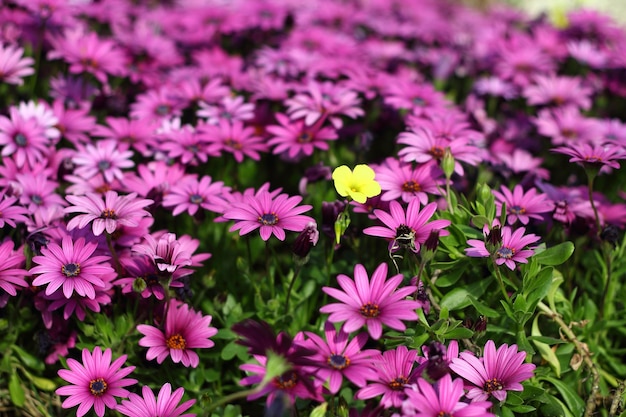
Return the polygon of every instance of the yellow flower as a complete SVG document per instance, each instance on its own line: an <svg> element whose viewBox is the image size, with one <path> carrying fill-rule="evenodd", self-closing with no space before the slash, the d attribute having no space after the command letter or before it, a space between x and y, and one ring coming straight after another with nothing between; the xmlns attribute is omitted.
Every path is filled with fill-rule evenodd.
<svg viewBox="0 0 626 417"><path fill-rule="evenodd" d="M360 203L365 203L367 198L376 196L381 193L381 188L379 183L374 179L375 173L370 167L364 164L356 165L353 171L345 165L339 167L334 170L332 176L335 187L339 195L350 198Z"/></svg>

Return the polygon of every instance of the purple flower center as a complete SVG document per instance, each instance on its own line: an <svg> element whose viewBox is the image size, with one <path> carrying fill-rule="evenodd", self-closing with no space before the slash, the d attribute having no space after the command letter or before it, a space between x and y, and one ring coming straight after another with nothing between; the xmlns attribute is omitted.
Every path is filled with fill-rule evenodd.
<svg viewBox="0 0 626 417"><path fill-rule="evenodd" d="M258 221L263 225L275 225L278 221L279 220L275 213L267 213L260 216L258 217Z"/></svg>
<svg viewBox="0 0 626 417"><path fill-rule="evenodd" d="M160 116L164 116L168 114L170 110L170 106L166 104L161 104L157 106L155 110L155 113Z"/></svg>
<svg viewBox="0 0 626 417"><path fill-rule="evenodd" d="M229 120L233 118L233 115L231 113L227 111L224 111L220 113L220 117L225 118L223 119Z"/></svg>
<svg viewBox="0 0 626 417"><path fill-rule="evenodd" d="M79 263L69 263L62 266L61 271L66 277L74 277L79 275L81 271Z"/></svg>
<svg viewBox="0 0 626 417"><path fill-rule="evenodd" d="M288 371L274 379L274 384L280 389L290 389L295 387L297 383L297 376L296 372L292 371Z"/></svg>
<svg viewBox="0 0 626 417"><path fill-rule="evenodd" d="M433 146L429 151L430 154L436 159L441 159L443 158L445 154L445 150L442 147L438 146Z"/></svg>
<svg viewBox="0 0 626 417"><path fill-rule="evenodd" d="M100 217L102 218L109 219L116 219L117 217L116 213L114 209L109 209L107 208L103 210Z"/></svg>
<svg viewBox="0 0 626 417"><path fill-rule="evenodd" d="M509 212L516 215L523 214L527 211L526 210L525 208L518 205L514 205L510 207L509 208Z"/></svg>
<svg viewBox="0 0 626 417"><path fill-rule="evenodd" d="M15 142L18 146L25 147L27 144L27 137L22 133L17 133L14 137Z"/></svg>
<svg viewBox="0 0 626 417"><path fill-rule="evenodd" d="M402 191L407 192L412 192L414 193L419 192L422 190L420 184L417 182L413 180L409 180L409 181L404 182L402 186Z"/></svg>
<svg viewBox="0 0 626 417"><path fill-rule="evenodd" d="M493 378L486 381L483 388L484 392L489 393L491 393L495 391L501 390L504 388L501 382L497 378Z"/></svg>
<svg viewBox="0 0 626 417"><path fill-rule="evenodd" d="M453 415L447 412L441 411L437 414L437 417L453 417Z"/></svg>
<svg viewBox="0 0 626 417"><path fill-rule="evenodd" d="M186 347L186 342L185 338L181 335L177 333L168 338L166 341L166 344L169 349L173 349L184 350Z"/></svg>
<svg viewBox="0 0 626 417"><path fill-rule="evenodd" d="M155 274L147 274L141 277L144 281L145 281L148 286L155 285L156 285L159 283L159 279L157 275Z"/></svg>
<svg viewBox="0 0 626 417"><path fill-rule="evenodd" d="M94 380L91 380L89 384L89 389L92 395L99 397L103 395L107 390L108 389L108 385L105 380L101 377Z"/></svg>
<svg viewBox="0 0 626 417"><path fill-rule="evenodd" d="M296 141L299 143L309 143L312 141L313 137L310 132L306 131L305 131L299 134Z"/></svg>
<svg viewBox="0 0 626 417"><path fill-rule="evenodd" d="M101 171L105 171L111 167L111 163L109 161L105 160L100 160L97 165L99 170Z"/></svg>
<svg viewBox="0 0 626 417"><path fill-rule="evenodd" d="M360 313L363 317L368 318L375 318L379 316L380 314L380 310L378 305L368 302L360 307Z"/></svg>
<svg viewBox="0 0 626 417"><path fill-rule="evenodd" d="M413 104L420 107L425 105L426 103L426 102L423 98L419 97L414 97L412 101Z"/></svg>
<svg viewBox="0 0 626 417"><path fill-rule="evenodd" d="M230 138L229 138L224 141L224 145L228 147L230 147L236 150L242 150L243 148L243 146L240 141Z"/></svg>
<svg viewBox="0 0 626 417"><path fill-rule="evenodd" d="M497 256L500 258L511 259L515 254L515 249L506 247L503 246L496 251Z"/></svg>
<svg viewBox="0 0 626 417"><path fill-rule="evenodd" d="M201 195L197 194L192 194L190 197L190 202L193 204L200 204L203 202L203 198Z"/></svg>
<svg viewBox="0 0 626 417"><path fill-rule="evenodd" d="M389 388L390 388L395 391L399 391L403 389L404 387L408 382L407 378L403 377L404 376L399 376L393 380L388 383Z"/></svg>
<svg viewBox="0 0 626 417"><path fill-rule="evenodd" d="M31 202L37 205L41 205L43 202L43 200L41 196L35 194L31 196Z"/></svg>
<svg viewBox="0 0 626 417"><path fill-rule="evenodd" d="M327 361L329 365L338 370L344 369L346 367L350 365L350 360L346 357L344 355L332 354L328 359Z"/></svg>

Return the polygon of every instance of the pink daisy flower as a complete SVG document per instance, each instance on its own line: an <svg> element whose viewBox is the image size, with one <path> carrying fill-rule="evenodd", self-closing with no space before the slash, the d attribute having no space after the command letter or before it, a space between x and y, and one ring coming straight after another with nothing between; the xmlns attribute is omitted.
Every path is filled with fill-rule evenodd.
<svg viewBox="0 0 626 417"><path fill-rule="evenodd" d="M18 184L21 188L20 199L20 204L28 208L31 213L39 212L43 210L61 208L66 205L65 201L55 191L59 184L53 181L49 181L45 173L34 174L33 172L28 174L17 174L16 179Z"/></svg>
<svg viewBox="0 0 626 417"><path fill-rule="evenodd" d="M69 195L65 198L74 205L64 209L66 213L83 213L71 219L67 225L67 229L83 228L92 222L92 229L95 236L99 236L105 231L109 234L113 233L119 225L134 227L139 226L139 220L144 217L150 216L150 213L143 209L154 202L152 200L144 199L138 199L136 193L132 193L128 195L120 196L114 191L107 191L103 196L99 194L89 193L84 196L73 196Z"/></svg>
<svg viewBox="0 0 626 417"><path fill-rule="evenodd" d="M375 378L375 372L370 366L372 353L378 353L378 350L362 350L368 340L368 336L365 332L359 334L350 341L349 336L342 328L337 332L334 325L328 321L324 325L325 335L325 341L319 336L310 332L306 332L306 336L310 339L307 345L317 352L310 357L320 365L316 370L318 378L328 382L330 393L335 394L340 390L344 376L359 387L365 386L367 381Z"/></svg>
<svg viewBox="0 0 626 417"><path fill-rule="evenodd" d="M499 401L506 401L507 391L523 391L522 381L533 377L536 366L530 363L523 363L526 357L526 352L518 352L518 346L503 344L496 350L494 340L488 340L485 346L483 358L478 358L468 351L460 352L460 357L453 360L450 368L457 374L469 382L469 390L465 396L473 401L486 401L492 396Z"/></svg>
<svg viewBox="0 0 626 417"><path fill-rule="evenodd" d="M224 190L230 187L225 187L222 181L213 182L210 176L204 176L199 180L195 177L189 177L173 185L169 192L164 198L162 203L164 207L174 207L171 215L176 216L186 211L190 216L194 216L198 211L199 208L216 212L221 212L220 204L221 200L217 200Z"/></svg>
<svg viewBox="0 0 626 417"><path fill-rule="evenodd" d="M163 331L151 325L138 325L137 330L145 336L139 341L139 345L149 348L146 355L147 360L156 359L160 365L169 355L174 363L181 363L186 367L197 367L199 363L199 355L191 349L212 347L215 343L208 338L218 333L216 328L210 327L212 316L203 316L201 312L196 312L187 305L172 298L168 305Z"/></svg>
<svg viewBox="0 0 626 417"><path fill-rule="evenodd" d="M397 407L401 407L402 403L406 398L405 387L410 384L415 383L416 377L413 371L414 366L418 358L416 350L408 350L406 346L400 345L395 349L386 351L382 354L379 353L371 359L371 366L376 372L376 378L372 379L371 383L357 391L355 395L356 399L367 399L376 397L382 395L380 403L384 408Z"/></svg>
<svg viewBox="0 0 626 417"><path fill-rule="evenodd" d="M59 122L58 118L47 103L43 101L36 102L32 100L19 103L18 108L19 113L26 119L30 118L36 120L39 125L43 127L46 137L52 141L56 142L60 138L61 134L57 127Z"/></svg>
<svg viewBox="0 0 626 417"><path fill-rule="evenodd" d="M59 377L72 384L58 388L55 392L60 395L69 396L62 403L62 408L69 408L79 405L76 413L77 417L82 417L93 407L98 417L103 417L107 408L114 409L118 406L115 397L127 398L129 391L123 387L137 384L137 379L125 378L136 368L132 366L121 368L128 356L123 355L111 363L112 355L111 349L106 349L103 353L100 347L96 346L91 354L88 349L82 349L82 363L70 358L66 361L70 370L63 369L58 371Z"/></svg>
<svg viewBox="0 0 626 417"><path fill-rule="evenodd" d="M113 140L104 140L96 142L95 146L89 143L85 146L80 146L74 157L72 158L72 162L76 165L75 174L84 178L88 179L99 173L103 175L106 181L110 183L115 179L122 180L124 175L122 169L134 167L134 163L131 159L133 155L133 151L118 151L119 143Z"/></svg>
<svg viewBox="0 0 626 417"><path fill-rule="evenodd" d="M496 243L492 253L487 249L484 241L474 239L470 239L466 242L472 247L464 249L468 257L488 257L492 255L495 257L495 261L498 266L504 264L511 270L515 270L515 262L522 263L528 263L527 259L535 253L532 249L524 249L529 245L538 241L540 237L533 234L525 235L525 228L516 229L513 233L510 227L504 226L501 230L501 242Z"/></svg>
<svg viewBox="0 0 626 417"><path fill-rule="evenodd" d="M594 145L586 143L580 143L578 144L572 144L552 149L552 151L570 156L569 162L574 162L585 168L590 168L599 169L599 173L608 173L613 169L620 169L620 164L616 161L626 159L626 151L624 147L607 145L609 146Z"/></svg>
<svg viewBox="0 0 626 417"><path fill-rule="evenodd" d="M506 206L507 218L507 224L512 225L518 220L525 225L529 224L530 217L538 220L543 220L541 213L551 212L554 208L553 202L544 194L538 194L536 189L532 188L525 193L522 186L519 184L514 187L513 193L503 184L501 192L493 190L496 200L497 215L500 216L503 204Z"/></svg>
<svg viewBox="0 0 626 417"><path fill-rule="evenodd" d="M23 83L23 78L32 74L35 72L33 67L34 59L30 57L24 57L23 55L24 49L15 45L6 45L6 47L0 44L0 81L7 84L22 85Z"/></svg>
<svg viewBox="0 0 626 417"><path fill-rule="evenodd" d="M268 147L264 138L255 134L255 129L249 126L245 126L242 121L222 118L218 121L216 125L201 125L198 129L200 137L208 142L208 153L220 155L223 152L232 153L236 161L240 163L247 157L255 160L259 160L260 156L259 152L266 152Z"/></svg>
<svg viewBox="0 0 626 417"><path fill-rule="evenodd" d="M107 140L112 140L125 146L129 146L136 150L145 156L149 156L151 151L156 145L155 135L156 123L143 120L129 119L122 117L107 117L105 120L107 126L100 125L96 125L91 134L96 137L101 137Z"/></svg>
<svg viewBox="0 0 626 417"><path fill-rule="evenodd" d="M188 413L182 414L186 411L196 402L192 399L179 404L184 394L184 388L178 388L172 393L171 383L166 383L160 388L157 398L148 386L142 386L142 396L134 393L130 393L127 400L122 400L121 405L116 406L116 411L128 417L148 417L152 416L167 417L195 417L197 414Z"/></svg>
<svg viewBox="0 0 626 417"><path fill-rule="evenodd" d="M150 90L137 96L136 102L131 104L131 109L130 116L134 119L143 120L150 123L155 122L159 122L177 116L181 115L183 106L181 102L171 90L171 87L164 86L156 90Z"/></svg>
<svg viewBox="0 0 626 417"><path fill-rule="evenodd" d="M209 137L201 134L201 132L190 125L185 125L179 128L175 128L161 134L163 138L162 143L158 148L167 154L168 158L179 160L182 164L197 165L207 162L209 155L214 156L219 156L219 151L209 148L210 144Z"/></svg>
<svg viewBox="0 0 626 417"><path fill-rule="evenodd" d="M8 300L8 296L17 296L17 288L27 288L29 285L25 279L30 273L22 268L25 263L25 257L21 251L14 251L14 242L7 240L0 244L0 259L2 259L0 266L0 290L6 294L0 294L0 308L4 307Z"/></svg>
<svg viewBox="0 0 626 417"><path fill-rule="evenodd" d="M418 379L416 384L409 389L404 390L407 397L402 404L402 412L404 416L421 417L440 417L444 416L465 417L494 417L494 415L488 411L491 407L492 403L488 401L477 401L469 403L463 401L465 396L463 380L459 378L453 380L449 374L446 374L433 385L422 378Z"/></svg>
<svg viewBox="0 0 626 417"><path fill-rule="evenodd" d="M48 152L48 145L49 141L45 134L44 127L39 124L34 118L26 118L19 113L18 109L12 106L9 110L10 117L0 115L0 144L2 147L1 156L12 156L19 169L27 163L32 168L38 163L43 161Z"/></svg>
<svg viewBox="0 0 626 417"><path fill-rule="evenodd" d="M581 109L588 110L591 106L591 95L594 93L592 89L583 85L583 80L578 77L571 77L551 75L537 75L534 79L532 84L526 87L523 91L522 95L527 99L527 103L531 105L552 105L560 107L567 106L573 106Z"/></svg>
<svg viewBox="0 0 626 417"><path fill-rule="evenodd" d="M199 104L200 108L197 112L197 115L207 119L207 123L214 125L223 120L232 121L244 121L252 119L254 116L254 104L245 102L243 96L234 96L236 97L226 96L221 98L218 105L212 105L201 101Z"/></svg>
<svg viewBox="0 0 626 417"><path fill-rule="evenodd" d="M192 255L199 245L199 241L188 236L184 235L177 239L176 235L172 233L168 233L156 232L158 233L144 235L143 242L132 247L132 252L148 256L160 271L166 271L169 273L173 273L186 266L200 266L202 261L209 258L210 254L204 253Z"/></svg>
<svg viewBox="0 0 626 417"><path fill-rule="evenodd" d="M81 321L85 319L87 309L99 314L101 310L101 306L111 304L111 286L110 280L116 275L112 272L108 276L104 277L105 287L94 287L95 295L93 299L79 295L77 292L74 292L70 298L67 298L64 293L60 291L56 291L49 295L40 292L36 295L47 302L46 311L51 312L62 309L64 320L69 320L73 315Z"/></svg>
<svg viewBox="0 0 626 417"><path fill-rule="evenodd" d="M0 193L0 229L5 227L5 223L14 228L18 226L16 223L25 223L28 219L26 216L30 211L19 205L15 205L17 198L13 196L6 196L4 189Z"/></svg>
<svg viewBox="0 0 626 417"><path fill-rule="evenodd" d="M244 195L243 203L233 202L232 206L224 212L223 217L230 220L235 220L235 224L231 227L229 231L239 231L239 235L244 235L258 228L262 239L266 241L273 235L281 241L285 239L285 230L300 232L311 222L315 222L312 218L301 214L311 209L310 205L297 206L303 198L299 196L290 197L286 194L281 194L274 196L268 191L262 191L254 195Z"/></svg>
<svg viewBox="0 0 626 417"><path fill-rule="evenodd" d="M543 109L538 112L538 117L533 120L540 134L551 138L552 144L559 145L582 141L587 141L591 142L597 138L602 137L603 129L595 120L588 118L581 114L578 108L571 106L551 109Z"/></svg>
<svg viewBox="0 0 626 417"><path fill-rule="evenodd" d="M273 153L278 154L285 153L290 159L312 155L315 148L323 150L328 150L328 141L337 139L339 137L334 129L327 127L323 128L317 123L312 126L306 126L304 119L292 120L285 115L278 113L275 116L280 125L273 125L266 127L266 131L272 135L268 142L268 146L273 146Z"/></svg>
<svg viewBox="0 0 626 417"><path fill-rule="evenodd" d="M96 287L104 288L111 277L115 272L108 262L109 256L93 255L99 245L93 242L85 242L85 238L80 238L73 242L71 236L64 236L61 245L50 241L47 246L41 248L41 256L33 256L33 263L38 264L29 270L30 274L37 275L31 284L35 286L47 285L45 294L50 295L62 287L62 291L66 298L70 298L74 292L81 296L94 299L96 295Z"/></svg>
<svg viewBox="0 0 626 417"><path fill-rule="evenodd" d="M408 286L397 289L403 279L402 274L394 275L387 280L388 267L386 263L382 263L375 270L370 281L363 265L357 264L354 269L354 280L345 275L341 274L336 278L342 290L324 286L322 291L341 302L328 304L319 309L323 313L330 313L328 320L334 323L346 321L343 327L345 332L350 333L359 329L365 324L368 328L368 332L373 339L379 339L382 334L382 324L396 330L403 331L407 328L401 320L417 321L418 301L404 299L417 290L417 286Z"/></svg>
<svg viewBox="0 0 626 417"><path fill-rule="evenodd" d="M443 229L451 224L450 220L441 219L428 222L438 207L434 202L427 205L420 211L420 201L415 197L409 202L406 212L398 201L391 201L389 205L389 212L378 209L374 210L374 215L386 226L375 226L369 227L363 230L364 234L372 236L382 237L390 240L389 246L389 250L394 252L401 248L407 248L415 252L419 252L421 244L425 242L433 230L439 230L439 236L446 236L450 233Z"/></svg>
<svg viewBox="0 0 626 417"><path fill-rule="evenodd" d="M429 164L420 166L413 168L411 164L403 163L394 158L388 158L380 165L373 168L376 174L376 181L380 184L382 191L381 200L386 201L396 200L400 198L406 203L410 202L414 198L424 205L428 203L428 194L436 195L440 194L440 186L443 185L442 177L443 173L436 165Z"/></svg>

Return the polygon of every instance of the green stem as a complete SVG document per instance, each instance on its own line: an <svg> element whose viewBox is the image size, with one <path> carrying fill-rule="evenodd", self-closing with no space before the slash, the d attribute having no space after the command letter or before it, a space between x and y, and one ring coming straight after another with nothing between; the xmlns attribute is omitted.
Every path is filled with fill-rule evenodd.
<svg viewBox="0 0 626 417"><path fill-rule="evenodd" d="M587 170L586 170L588 181L588 194L591 206L593 210L594 214L597 235L600 235L601 231L601 226L600 221L599 214L594 201L593 194L593 189L594 181L596 174Z"/></svg>
<svg viewBox="0 0 626 417"><path fill-rule="evenodd" d="M228 404L236 400L240 399L245 398L256 393L262 389L263 385L259 385L258 387L253 388L242 391L236 392L228 395L224 397L218 401L210 405L207 409L205 416L211 416L212 411L223 405Z"/></svg>
<svg viewBox="0 0 626 417"><path fill-rule="evenodd" d="M494 269L502 294L508 305L512 307L512 303L510 298L507 292L499 267L495 261L495 257L491 257L492 262Z"/></svg>
<svg viewBox="0 0 626 417"><path fill-rule="evenodd" d="M288 289L285 302L285 316L287 316L289 312L289 306L290 298L293 287L300 272L302 268L301 266L297 266L297 267L291 280Z"/></svg>
<svg viewBox="0 0 626 417"><path fill-rule="evenodd" d="M112 234L106 233L106 239L109 250L111 254L116 272L118 274L118 278L122 278L122 270L121 263L120 263L118 255L114 247L111 235Z"/></svg>

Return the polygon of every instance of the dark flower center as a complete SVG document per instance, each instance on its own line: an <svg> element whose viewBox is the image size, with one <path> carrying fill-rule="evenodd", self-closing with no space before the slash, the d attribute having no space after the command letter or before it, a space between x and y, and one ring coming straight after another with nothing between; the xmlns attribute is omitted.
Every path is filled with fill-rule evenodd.
<svg viewBox="0 0 626 417"><path fill-rule="evenodd" d="M454 417L453 415L447 412L441 411L437 414L437 417Z"/></svg>
<svg viewBox="0 0 626 417"><path fill-rule="evenodd" d="M391 389L395 391L399 391L403 389L404 387L408 382L408 381L405 377L401 376L399 376L393 380L388 383L388 385Z"/></svg>
<svg viewBox="0 0 626 417"><path fill-rule="evenodd" d="M501 382L496 378L493 378L486 381L483 388L484 392L489 393L491 393L495 391L501 390L504 388Z"/></svg>
<svg viewBox="0 0 626 417"><path fill-rule="evenodd" d="M329 365L338 370L344 369L346 367L350 365L350 361L349 358L345 357L344 355L332 354L328 359L327 361Z"/></svg>
<svg viewBox="0 0 626 417"><path fill-rule="evenodd" d="M177 333L171 336L166 340L166 344L168 348L182 350L186 348L186 342L185 338L181 335Z"/></svg>
<svg viewBox="0 0 626 417"><path fill-rule="evenodd" d="M230 138L229 138L224 141L224 145L228 147L230 147L236 150L242 150L243 148L243 146L240 141Z"/></svg>
<svg viewBox="0 0 626 417"><path fill-rule="evenodd" d="M278 222L278 218L275 213L267 213L260 216L258 217L258 221L263 225L274 225Z"/></svg>
<svg viewBox="0 0 626 417"><path fill-rule="evenodd" d="M147 274L141 277L141 278L145 281L148 286L155 285L156 285L159 283L159 279L158 275L154 274Z"/></svg>
<svg viewBox="0 0 626 417"><path fill-rule="evenodd" d="M39 205L41 205L43 202L43 200L41 196L37 195L33 195L31 196L31 200L34 204Z"/></svg>
<svg viewBox="0 0 626 417"><path fill-rule="evenodd" d="M409 181L404 182L402 186L402 191L407 192L411 192L415 193L421 191L421 187L419 183L413 180L409 180Z"/></svg>
<svg viewBox="0 0 626 417"><path fill-rule="evenodd" d="M22 133L17 133L14 137L15 142L18 146L25 147L27 144L27 137Z"/></svg>
<svg viewBox="0 0 626 417"><path fill-rule="evenodd" d="M419 97L414 97L412 101L413 104L420 107L425 105L426 103L426 102L423 98Z"/></svg>
<svg viewBox="0 0 626 417"><path fill-rule="evenodd" d="M503 246L496 251L497 256L500 258L511 259L515 254L515 249L506 247Z"/></svg>
<svg viewBox="0 0 626 417"><path fill-rule="evenodd" d="M599 164L603 161L601 157L593 155L588 155L590 156L585 156L584 159L586 163L595 164Z"/></svg>
<svg viewBox="0 0 626 417"><path fill-rule="evenodd" d="M514 215L523 214L527 211L526 210L525 208L518 205L514 205L508 208L511 214L516 214Z"/></svg>
<svg viewBox="0 0 626 417"><path fill-rule="evenodd" d="M108 208L103 210L100 217L102 218L109 219L116 219L117 217L117 215L114 209L108 209Z"/></svg>
<svg viewBox="0 0 626 417"><path fill-rule="evenodd" d="M190 197L190 202L193 204L200 204L203 202L203 198L201 195L197 194L192 194Z"/></svg>
<svg viewBox="0 0 626 417"><path fill-rule="evenodd" d="M170 111L170 106L166 104L161 104L157 106L155 110L155 113L160 116L164 116L168 114Z"/></svg>
<svg viewBox="0 0 626 417"><path fill-rule="evenodd" d="M378 305L368 302L360 307L360 313L363 317L368 318L375 318L379 316L380 314L380 310Z"/></svg>
<svg viewBox="0 0 626 417"><path fill-rule="evenodd" d="M220 113L220 115L221 117L227 120L229 120L233 118L233 116L230 112L226 111L224 111Z"/></svg>
<svg viewBox="0 0 626 417"><path fill-rule="evenodd" d="M445 154L445 150L442 147L438 146L433 146L429 151L430 154L436 159L441 159L443 158Z"/></svg>
<svg viewBox="0 0 626 417"><path fill-rule="evenodd" d="M107 390L108 389L108 385L104 379L100 377L94 380L91 380L89 384L89 389L92 395L99 397L103 395Z"/></svg>
<svg viewBox="0 0 626 417"><path fill-rule="evenodd" d="M298 377L295 371L288 371L274 379L274 385L280 389L290 389L296 387Z"/></svg>
<svg viewBox="0 0 626 417"><path fill-rule="evenodd" d="M74 277L79 275L81 271L79 263L69 263L62 266L61 271L66 277Z"/></svg>
<svg viewBox="0 0 626 417"><path fill-rule="evenodd" d="M111 167L111 163L110 162L105 160L102 160L98 162L98 168L100 171L104 171L110 168Z"/></svg>
<svg viewBox="0 0 626 417"><path fill-rule="evenodd" d="M309 143L312 141L313 137L308 131L304 131L298 135L297 140L298 143Z"/></svg>

